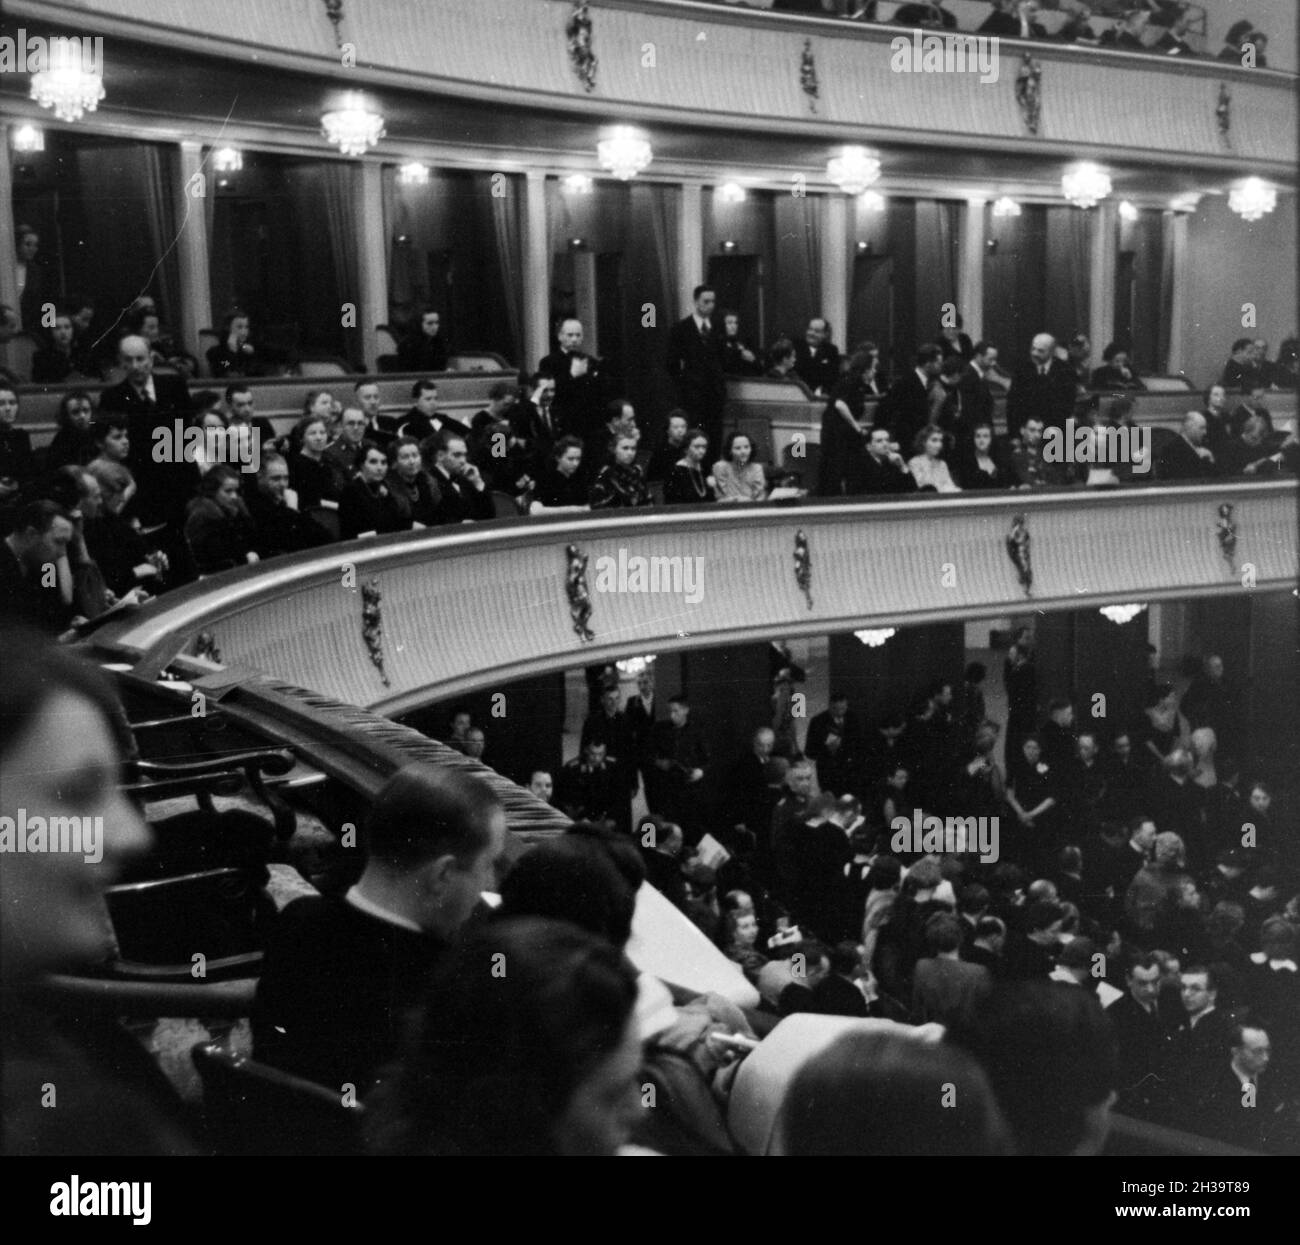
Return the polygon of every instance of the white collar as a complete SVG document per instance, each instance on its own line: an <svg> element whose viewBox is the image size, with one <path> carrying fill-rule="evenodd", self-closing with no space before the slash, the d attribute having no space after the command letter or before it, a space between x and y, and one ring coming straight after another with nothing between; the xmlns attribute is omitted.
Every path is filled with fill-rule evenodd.
<svg viewBox="0 0 1300 1245"><path fill-rule="evenodd" d="M1280 971L1285 970L1294 973L1300 972L1300 968L1294 959L1266 959L1266 954L1261 951L1252 954L1250 958L1253 963L1261 966L1267 964L1268 968L1274 971Z"/></svg>
<svg viewBox="0 0 1300 1245"><path fill-rule="evenodd" d="M358 886L354 884L345 895L345 900L358 910L384 923L419 934L425 933L414 921L379 905L370 900L359 892Z"/></svg>

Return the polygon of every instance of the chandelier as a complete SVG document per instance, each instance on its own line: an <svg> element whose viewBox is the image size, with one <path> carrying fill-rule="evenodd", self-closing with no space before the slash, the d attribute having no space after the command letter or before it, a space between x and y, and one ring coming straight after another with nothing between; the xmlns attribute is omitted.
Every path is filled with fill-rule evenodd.
<svg viewBox="0 0 1300 1245"><path fill-rule="evenodd" d="M881 163L864 148L859 146L846 146L841 149L841 154L831 159L827 166L827 177L845 193L854 196L860 195L876 182L881 174Z"/></svg>
<svg viewBox="0 0 1300 1245"><path fill-rule="evenodd" d="M858 630L854 632L855 637L866 646L876 648L883 646L887 641L897 633L895 628L883 628L881 629L868 629Z"/></svg>
<svg viewBox="0 0 1300 1245"><path fill-rule="evenodd" d="M589 195L593 192L594 184L590 176L580 173L573 173L564 178L562 184L566 192L575 195Z"/></svg>
<svg viewBox="0 0 1300 1245"><path fill-rule="evenodd" d="M1088 209L1110 194L1112 187L1111 179L1101 168L1089 161L1074 166L1063 175L1061 182L1063 195L1069 202L1083 209Z"/></svg>
<svg viewBox="0 0 1300 1245"><path fill-rule="evenodd" d="M353 157L363 156L369 148L376 146L385 133L385 123L383 117L366 109L359 94L349 92L342 109L325 113L321 119L324 137L339 148L343 155Z"/></svg>
<svg viewBox="0 0 1300 1245"><path fill-rule="evenodd" d="M1276 205L1276 190L1271 186L1255 176L1247 179L1231 190L1229 197L1229 207L1247 221L1257 221L1264 215L1273 211Z"/></svg>
<svg viewBox="0 0 1300 1245"><path fill-rule="evenodd" d="M616 669L623 675L627 677L635 677L652 668L656 660L655 655L646 655L620 660L615 663Z"/></svg>
<svg viewBox="0 0 1300 1245"><path fill-rule="evenodd" d="M646 168L652 161L653 151L650 143L635 130L629 127L617 127L597 143L597 154L600 165L620 181L629 181Z"/></svg>
<svg viewBox="0 0 1300 1245"><path fill-rule="evenodd" d="M231 147L226 147L215 150L212 154L212 165L214 172L221 173L240 172L243 166L242 155L238 150Z"/></svg>
<svg viewBox="0 0 1300 1245"><path fill-rule="evenodd" d="M44 108L52 108L56 117L67 122L78 122L87 111L94 112L105 94L101 75L84 70L76 57L56 59L60 62L32 75L30 97Z"/></svg>
<svg viewBox="0 0 1300 1245"><path fill-rule="evenodd" d="M1105 617L1114 623L1122 625L1131 621L1148 608L1145 604L1131 603L1101 607L1099 612Z"/></svg>
<svg viewBox="0 0 1300 1245"><path fill-rule="evenodd" d="M725 203L737 203L744 202L748 196L744 187L733 181L728 181L718 188L718 196Z"/></svg>
<svg viewBox="0 0 1300 1245"><path fill-rule="evenodd" d="M1127 222L1134 222L1138 220L1140 213L1136 206L1126 199L1118 204L1118 213L1121 219Z"/></svg>
<svg viewBox="0 0 1300 1245"><path fill-rule="evenodd" d="M1013 199L1005 195L995 200L991 209L993 216L997 218L1006 218L1019 217L1022 213L1021 206Z"/></svg>
<svg viewBox="0 0 1300 1245"><path fill-rule="evenodd" d="M873 190L868 190L859 196L858 202L863 210L872 213L882 212L886 205L884 196Z"/></svg>
<svg viewBox="0 0 1300 1245"><path fill-rule="evenodd" d="M429 182L430 171L428 166L418 161L405 163L399 166L397 173L397 181L399 185L407 187L423 186Z"/></svg>

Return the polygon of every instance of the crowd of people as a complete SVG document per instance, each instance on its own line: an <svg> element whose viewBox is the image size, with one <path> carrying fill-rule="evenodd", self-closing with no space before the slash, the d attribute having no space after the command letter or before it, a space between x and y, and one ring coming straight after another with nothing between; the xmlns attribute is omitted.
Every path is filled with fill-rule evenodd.
<svg viewBox="0 0 1300 1245"><path fill-rule="evenodd" d="M1115 50L1188 57L1216 55L1204 42L1204 7L1184 0L1054 0L990 0L991 11L975 25L962 26L962 33L1091 45ZM958 33L958 17L936 0L882 5L873 0L754 0L754 6L779 12L915 28L938 33ZM1249 67L1267 67L1267 35L1247 17L1232 24L1215 58ZM1040 19L1047 11L1063 15L1050 29ZM708 3L747 5L747 0L704 0ZM1104 19L1095 27L1094 17Z"/></svg>

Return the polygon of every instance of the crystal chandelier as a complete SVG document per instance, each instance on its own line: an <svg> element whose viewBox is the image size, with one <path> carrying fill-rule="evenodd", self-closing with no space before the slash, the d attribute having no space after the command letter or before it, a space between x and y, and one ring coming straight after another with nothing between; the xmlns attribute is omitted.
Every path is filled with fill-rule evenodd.
<svg viewBox="0 0 1300 1245"><path fill-rule="evenodd" d="M719 187L718 194L722 201L728 203L739 203L745 201L747 197L747 193L744 188L734 181L730 181Z"/></svg>
<svg viewBox="0 0 1300 1245"><path fill-rule="evenodd" d="M1064 197L1074 205L1084 209L1090 208L1110 194L1112 187L1111 179L1101 168L1091 162L1084 162L1073 167L1063 175L1061 183Z"/></svg>
<svg viewBox="0 0 1300 1245"><path fill-rule="evenodd" d="M1099 612L1105 617L1116 624L1121 625L1129 622L1147 609L1145 604L1131 603L1101 607Z"/></svg>
<svg viewBox="0 0 1300 1245"><path fill-rule="evenodd" d="M881 629L868 629L858 630L854 632L855 637L866 646L876 648L883 646L887 641L897 633L895 628L883 628Z"/></svg>
<svg viewBox="0 0 1300 1245"><path fill-rule="evenodd" d="M52 108L56 117L67 122L78 122L87 111L94 112L105 95L102 78L99 74L83 69L78 57L58 58L59 63L32 75L30 97L44 108Z"/></svg>
<svg viewBox="0 0 1300 1245"><path fill-rule="evenodd" d="M636 677L648 670L652 669L656 659L655 655L644 655L621 660L615 663L616 669L623 675L629 677Z"/></svg>
<svg viewBox="0 0 1300 1245"><path fill-rule="evenodd" d="M221 173L240 172L243 166L242 153L231 147L225 147L215 150L212 154L212 165L214 172Z"/></svg>
<svg viewBox="0 0 1300 1245"><path fill-rule="evenodd" d="M646 168L652 161L653 151L650 143L631 127L617 127L597 143L597 154L600 165L620 181L629 181Z"/></svg>
<svg viewBox="0 0 1300 1245"><path fill-rule="evenodd" d="M427 165L420 162L408 162L399 166L397 173L397 181L399 185L406 187L413 187L426 185L430 178L430 171Z"/></svg>
<svg viewBox="0 0 1300 1245"><path fill-rule="evenodd" d="M876 182L881 174L881 162L860 146L846 146L841 149L841 154L831 159L827 166L827 177L845 193L854 196L860 195Z"/></svg>
<svg viewBox="0 0 1300 1245"><path fill-rule="evenodd" d="M328 141L338 146L343 155L353 157L363 156L369 148L376 146L385 133L385 123L383 117L366 109L359 95L355 93L348 93L343 108L325 113L321 119L323 133Z"/></svg>
<svg viewBox="0 0 1300 1245"><path fill-rule="evenodd" d="M1257 177L1252 177L1245 180L1231 190L1229 197L1229 207L1247 221L1257 221L1264 215L1273 211L1276 205L1276 192L1274 188Z"/></svg>
<svg viewBox="0 0 1300 1245"><path fill-rule="evenodd" d="M991 209L993 217L1003 218L1019 217L1022 213L1021 206L1013 199L1003 195L994 201Z"/></svg>

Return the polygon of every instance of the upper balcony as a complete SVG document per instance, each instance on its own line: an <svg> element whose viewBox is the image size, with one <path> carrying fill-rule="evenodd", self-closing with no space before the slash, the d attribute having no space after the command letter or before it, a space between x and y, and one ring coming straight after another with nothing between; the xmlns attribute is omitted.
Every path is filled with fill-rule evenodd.
<svg viewBox="0 0 1300 1245"><path fill-rule="evenodd" d="M982 67L972 53L971 71L913 72L910 34L904 28L668 0L597 0L589 6L593 68L585 79L565 29L575 11L569 0L441 0L433 5L394 0L343 3L336 30L320 0L229 0L217 8L202 0L8 0L9 24L105 35L107 110L154 113L163 97L177 114L203 116L225 101L222 78L242 85L234 123L266 125L284 135L315 126L322 78L336 90L366 87L383 93L390 145L443 140L481 152L572 151L576 124L622 119L656 124L656 165L719 159L717 130L727 131L727 161L772 165L784 141L797 170L800 139L871 141L886 149L953 147L982 162L985 176L1015 176L1014 158L1095 154L1156 165L1255 170L1290 178L1297 139L1294 77L1271 69L1245 69L1213 60L1162 57L1066 43L1003 39ZM175 64L157 56L157 44L213 59L213 75L193 94L175 92ZM1017 81L1029 59L1037 67L1041 109L1035 123L1018 97ZM965 25L977 25L979 4L954 0ZM431 119L428 96L441 97Z"/></svg>

